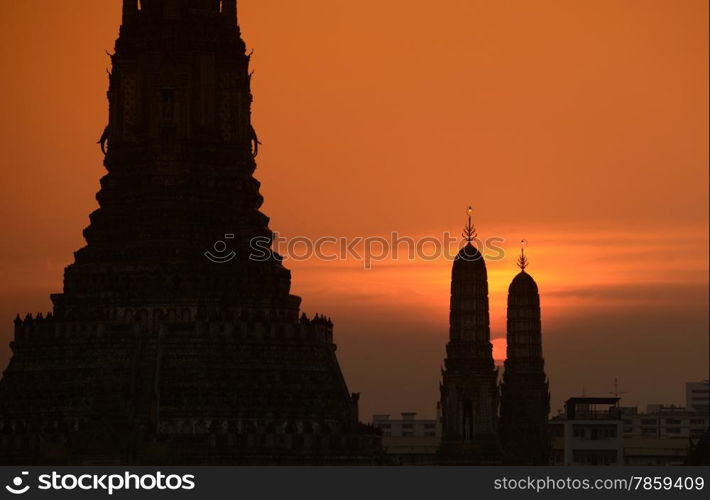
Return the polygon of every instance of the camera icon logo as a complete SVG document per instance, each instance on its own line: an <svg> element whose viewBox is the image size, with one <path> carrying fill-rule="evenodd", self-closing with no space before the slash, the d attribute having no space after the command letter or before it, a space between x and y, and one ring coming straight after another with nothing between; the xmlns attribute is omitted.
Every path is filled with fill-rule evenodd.
<svg viewBox="0 0 710 500"><path fill-rule="evenodd" d="M227 251L227 242L220 240L215 243L213 249L215 253L211 251L206 251L204 254L207 259L218 264L223 264L232 261L238 255L233 251ZM235 234L225 234L225 240L231 240L235 239Z"/></svg>
<svg viewBox="0 0 710 500"><path fill-rule="evenodd" d="M30 488L29 484L22 487L23 481L23 476L29 475L29 471L22 471L20 476L16 476L12 481L12 485L6 485L6 490L11 493L16 495L20 495L26 493Z"/></svg>

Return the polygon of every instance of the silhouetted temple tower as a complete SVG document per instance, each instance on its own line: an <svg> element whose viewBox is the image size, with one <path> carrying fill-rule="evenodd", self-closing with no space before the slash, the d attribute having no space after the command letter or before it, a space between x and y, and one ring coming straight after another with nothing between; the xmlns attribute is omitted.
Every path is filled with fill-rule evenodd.
<svg viewBox="0 0 710 500"><path fill-rule="evenodd" d="M468 211L468 223L464 232L466 244L459 252L454 261L452 272L450 314L450 340L446 347L447 355L442 376L440 407L442 422L442 442L438 460L443 464L500 464L500 449L497 432L498 389L497 384L497 370L494 363L490 338L488 290L487 270L483 256L473 244L476 233L471 221L471 207Z"/></svg>
<svg viewBox="0 0 710 500"><path fill-rule="evenodd" d="M514 465L549 465L550 439L548 431L548 418L550 405L549 386L544 370L544 362L542 349L540 299L536 282L526 271L528 262L524 252L525 241L518 262L521 271L513 280L509 287L507 317L507 358L505 362L501 394L500 437L504 452L504 462Z"/></svg>
<svg viewBox="0 0 710 500"><path fill-rule="evenodd" d="M252 125L249 62L236 20L236 0L123 0L123 22L116 45L108 94L110 120L100 141L107 171L97 197L99 204L84 232L87 245L75 253L75 262L65 269L63 293L52 295L53 313L16 319L13 356L0 383L0 464L80 464L91 463L156 464L295 464L370 463L379 452L378 440L371 429L358 423L357 395L350 395L336 359L332 321L320 315L310 319L300 313L300 298L290 294L291 276L278 255L266 251L252 257L251 241L260 238L259 248L269 248L272 238L268 217L259 211L263 201L254 172L259 143Z"/></svg>

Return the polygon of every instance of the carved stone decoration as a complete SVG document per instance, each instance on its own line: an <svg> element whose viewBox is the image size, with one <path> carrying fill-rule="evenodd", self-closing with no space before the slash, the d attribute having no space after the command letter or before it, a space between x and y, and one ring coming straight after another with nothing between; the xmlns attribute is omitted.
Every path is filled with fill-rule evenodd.
<svg viewBox="0 0 710 500"><path fill-rule="evenodd" d="M237 119L239 102L236 97L237 92L236 73L232 72L225 72L220 75L219 86L219 112L220 134L221 139L226 142L233 142L237 137L237 131L238 123Z"/></svg>
<svg viewBox="0 0 710 500"><path fill-rule="evenodd" d="M122 140L128 142L135 142L137 138L136 133L136 129L139 119L138 115L140 105L139 101L138 76L135 72L131 71L122 72L120 80L121 84L120 94L122 114L123 118L122 123Z"/></svg>

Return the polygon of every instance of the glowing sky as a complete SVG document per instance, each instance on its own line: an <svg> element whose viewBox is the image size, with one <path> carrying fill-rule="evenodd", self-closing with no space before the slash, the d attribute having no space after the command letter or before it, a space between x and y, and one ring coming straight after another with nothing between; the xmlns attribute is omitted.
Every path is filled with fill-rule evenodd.
<svg viewBox="0 0 710 500"><path fill-rule="evenodd" d="M542 292L544 348L555 411L567 397L581 393L606 395L618 376L625 404L682 403L684 382L708 377L707 263L708 145L708 3L704 0L487 1L467 0L240 0L240 20L247 45L254 50L254 122L263 143L257 171L272 229L291 236L386 236L393 231L417 237L460 233L466 205L473 204L479 236L505 238L506 259L489 263L492 337L505 338L505 289L515 273L519 239L529 239L530 270ZM0 1L0 173L1 242L0 247L0 361L5 365L14 314L49 310L48 294L61 289L61 273L79 247L103 170L97 140L106 121L106 70L120 19L120 1ZM293 271L293 292L302 296L304 311L333 316L339 358L351 390L362 392L362 416L411 410L433 415L448 326L449 261L382 262L366 272L358 262L286 262Z"/></svg>

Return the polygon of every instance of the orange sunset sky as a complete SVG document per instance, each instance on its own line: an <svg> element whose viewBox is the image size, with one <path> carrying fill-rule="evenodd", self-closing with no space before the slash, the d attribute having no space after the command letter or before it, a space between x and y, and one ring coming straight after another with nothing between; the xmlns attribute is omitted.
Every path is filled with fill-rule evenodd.
<svg viewBox="0 0 710 500"><path fill-rule="evenodd" d="M683 382L708 378L708 1L700 0L239 0L240 25L253 59L254 123L262 142L257 171L272 229L288 236L387 236L393 231L414 237L459 234L470 203L480 238L504 237L505 259L489 263L492 335L498 359L504 357L505 301L521 237L529 240L530 271L541 289L544 346L554 413L570 395L608 395L618 376L624 405L684 402ZM7 364L14 314L50 310L49 294L61 290L63 269L83 243L81 232L96 204L94 195L105 172L97 140L107 120L106 71L120 21L121 0L0 0L0 235L0 365ZM362 392L361 417L410 410L433 416L438 395L439 370L447 340L450 261L386 260L365 271L361 262L286 261L293 272L293 292L303 297L303 311L332 316L339 359L351 390Z"/></svg>

